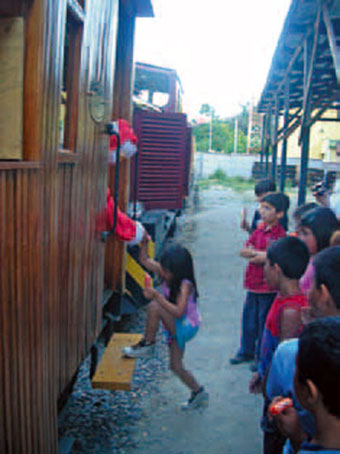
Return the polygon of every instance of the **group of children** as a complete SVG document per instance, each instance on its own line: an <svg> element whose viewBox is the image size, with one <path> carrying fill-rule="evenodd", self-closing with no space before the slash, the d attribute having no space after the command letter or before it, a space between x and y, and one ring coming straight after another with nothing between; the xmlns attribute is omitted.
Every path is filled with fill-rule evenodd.
<svg viewBox="0 0 340 454"><path fill-rule="evenodd" d="M243 309L240 348L234 357L229 360L232 365L250 361L253 374L249 386L250 392L264 394L264 404L261 424L264 434L263 452L267 454L304 452L340 452L340 437L336 432L340 427L340 394L337 389L337 381L340 376L340 318L335 317L324 320L317 320L323 317L340 315L340 266L339 223L333 211L329 208L313 203L298 207L294 213L295 232L287 234L281 223L289 206L289 199L283 194L275 191L274 183L269 180L262 180L255 186L255 192L260 204L260 220L255 224L258 217L256 213L251 227L243 217L240 226L251 234L240 253L248 262L244 282L247 294ZM271 412L272 404L281 404L280 411ZM331 406L325 401L332 393Z"/></svg>
<svg viewBox="0 0 340 454"><path fill-rule="evenodd" d="M240 254L248 261L244 282L247 293L243 310L240 348L230 362L234 365L250 361L253 373L249 387L251 392L262 392L264 396L264 409L261 424L264 434L264 454L285 453L340 452L340 394L337 387L340 374L340 268L339 224L333 210L315 203L298 207L294 213L295 231L287 234L289 199L285 194L275 191L275 184L269 180L262 180L255 185L255 193L259 202L259 209L250 225L243 216L240 226L250 234ZM160 275L163 281L161 292L151 287L145 287L144 294L149 301L144 337L138 344L122 349L125 355L131 357L145 357L153 354L159 322L163 323L169 347L171 368L191 391L190 399L182 406L184 410L208 405L209 396L205 389L183 365L184 345L197 334L201 319L197 306L198 294L192 258L188 250L180 245L172 245L163 252L159 263L149 258L147 254L148 236L145 232L140 249L140 262L149 271ZM272 412L273 405L278 405L279 411Z"/></svg>

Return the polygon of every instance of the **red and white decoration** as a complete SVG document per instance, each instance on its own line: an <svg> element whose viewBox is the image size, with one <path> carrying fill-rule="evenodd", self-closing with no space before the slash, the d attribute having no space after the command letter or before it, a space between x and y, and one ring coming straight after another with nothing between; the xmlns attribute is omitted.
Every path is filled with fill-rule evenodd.
<svg viewBox="0 0 340 454"><path fill-rule="evenodd" d="M130 125L127 121L123 119L119 119L115 124L115 129L118 134L119 132L120 142L120 154L126 158L131 158L137 151L137 137L134 132ZM115 135L112 135L110 139L109 150L109 163L115 163L116 161L117 139Z"/></svg>
<svg viewBox="0 0 340 454"><path fill-rule="evenodd" d="M140 243L143 237L145 230L143 226L139 221L135 221L130 218L117 207L117 219L115 233L116 238L123 241L132 246ZM107 188L106 222L108 230L112 230L113 226L114 216L114 201L109 188Z"/></svg>

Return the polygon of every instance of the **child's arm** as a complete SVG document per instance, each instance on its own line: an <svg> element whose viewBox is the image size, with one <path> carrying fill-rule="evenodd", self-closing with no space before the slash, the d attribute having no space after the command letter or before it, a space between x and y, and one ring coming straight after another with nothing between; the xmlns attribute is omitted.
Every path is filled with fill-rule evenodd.
<svg viewBox="0 0 340 454"><path fill-rule="evenodd" d="M253 247L249 246L241 249L240 254L241 257L249 259L253 258L255 256L256 252Z"/></svg>
<svg viewBox="0 0 340 454"><path fill-rule="evenodd" d="M176 304L174 304L169 301L162 295L159 292L152 288L148 288L144 289L144 296L149 299L152 299L156 301L169 313L176 318L180 318L184 315L186 308L188 299L192 286L189 282L182 282L179 294L177 298Z"/></svg>
<svg viewBox="0 0 340 454"><path fill-rule="evenodd" d="M260 265L264 265L266 261L267 255L266 256L266 251L254 250L254 254L253 257L250 258L249 262L255 264Z"/></svg>
<svg viewBox="0 0 340 454"><path fill-rule="evenodd" d="M147 247L149 239L148 235L149 234L145 233L142 239L141 244L139 255L139 260L142 265L149 271L159 274L161 269L160 264L156 261L148 257L147 251Z"/></svg>
<svg viewBox="0 0 340 454"><path fill-rule="evenodd" d="M287 308L283 310L280 320L280 331L279 342L282 342L283 340L293 338L297 336L299 328L301 324L301 313L295 309L291 308Z"/></svg>
<svg viewBox="0 0 340 454"><path fill-rule="evenodd" d="M254 372L252 377L249 383L249 392L253 394L260 394L262 391L263 393L263 381L258 372Z"/></svg>

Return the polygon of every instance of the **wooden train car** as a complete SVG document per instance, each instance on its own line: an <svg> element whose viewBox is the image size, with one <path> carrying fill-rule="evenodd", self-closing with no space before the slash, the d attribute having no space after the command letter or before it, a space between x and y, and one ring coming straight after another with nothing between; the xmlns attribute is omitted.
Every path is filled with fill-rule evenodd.
<svg viewBox="0 0 340 454"><path fill-rule="evenodd" d="M102 324L102 305L104 289L110 292L121 290L124 285L124 248L110 239L106 244L102 242L97 222L105 206L107 183L113 190L114 169L108 169L108 137L105 133L105 124L113 119L124 118L131 121L131 92L133 68L134 29L136 16L152 16L151 0L1 0L0 11L0 254L1 263L0 284L0 394L0 453L52 454L58 452L57 421L57 400L75 374L79 364L97 337ZM127 201L129 164L122 160L119 193L120 206L124 208Z"/></svg>

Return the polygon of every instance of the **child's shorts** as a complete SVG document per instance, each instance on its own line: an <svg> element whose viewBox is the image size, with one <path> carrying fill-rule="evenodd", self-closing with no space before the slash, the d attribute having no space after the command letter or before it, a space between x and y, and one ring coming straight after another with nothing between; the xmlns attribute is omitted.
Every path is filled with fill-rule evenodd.
<svg viewBox="0 0 340 454"><path fill-rule="evenodd" d="M176 336L175 339L181 350L184 352L185 348L185 343L191 340L198 332L199 326L192 326L186 318L175 319ZM168 330L165 330L168 345L170 346L174 338Z"/></svg>

